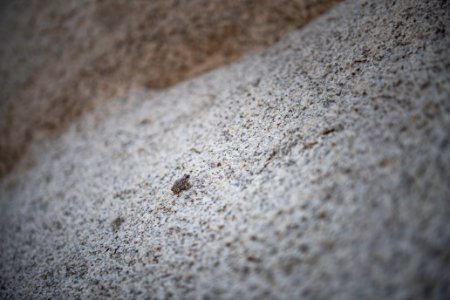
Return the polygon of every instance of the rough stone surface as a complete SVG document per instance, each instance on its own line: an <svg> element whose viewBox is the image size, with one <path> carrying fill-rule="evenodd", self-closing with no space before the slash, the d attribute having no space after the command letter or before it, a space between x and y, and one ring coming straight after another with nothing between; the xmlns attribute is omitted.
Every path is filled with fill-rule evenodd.
<svg viewBox="0 0 450 300"><path fill-rule="evenodd" d="M450 70L449 1L387 1L349 1L339 5L303 29L289 35L268 51L161 92L136 89L85 116L60 137L31 147L32 160L1 180L0 298L96 298L100 297L137 298L420 299L448 299L450 295L450 184ZM177 196L169 189L184 174L190 174L191 188Z"/></svg>
<svg viewBox="0 0 450 300"><path fill-rule="evenodd" d="M163 88L235 60L245 54L252 53L271 45L284 34L299 28L330 7L338 0L225 0L218 1L202 0L154 0L150 1L134 0L16 0L0 9L0 89L2 93L0 104L0 176L9 171L22 156L33 141L57 135L83 113L113 97L124 93L129 87L143 85L153 88Z"/></svg>

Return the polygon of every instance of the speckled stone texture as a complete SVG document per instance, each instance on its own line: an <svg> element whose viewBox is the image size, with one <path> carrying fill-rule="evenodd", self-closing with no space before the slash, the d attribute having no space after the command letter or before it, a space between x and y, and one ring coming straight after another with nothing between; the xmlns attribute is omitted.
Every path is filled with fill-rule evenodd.
<svg viewBox="0 0 450 300"><path fill-rule="evenodd" d="M0 298L87 298L262 299L450 299L450 70L449 1L374 1L348 1L337 6L305 28L286 37L267 51L162 92L136 89L85 116L60 137L32 146L31 159L1 181ZM170 190L174 182L185 174L190 174L191 188L176 195Z"/></svg>
<svg viewBox="0 0 450 300"><path fill-rule="evenodd" d="M131 87L143 85L152 88L164 88L236 60L246 54L253 53L274 44L282 35L300 28L333 5L337 0L172 0L2 0L9 3L0 6L0 176L8 173L27 152L28 146L36 140L57 135L81 115L115 96L122 95Z"/></svg>

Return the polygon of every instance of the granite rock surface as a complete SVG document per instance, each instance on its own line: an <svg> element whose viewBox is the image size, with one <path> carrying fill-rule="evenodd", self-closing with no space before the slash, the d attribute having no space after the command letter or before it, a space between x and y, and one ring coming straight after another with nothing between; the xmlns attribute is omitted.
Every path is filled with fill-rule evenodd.
<svg viewBox="0 0 450 300"><path fill-rule="evenodd" d="M202 0L181 1L177 0L106 0L5 0L6 4L0 5L0 89L2 93L0 104L0 176L9 172L26 153L31 143L50 137L55 137L83 114L136 86L146 86L153 89L166 88L174 84L236 60L241 57L273 45L280 37L303 26L335 4L338 0L225 0L218 1Z"/></svg>
<svg viewBox="0 0 450 300"><path fill-rule="evenodd" d="M28 161L2 179L0 186L0 298L87 298L262 299L448 299L450 282L450 104L449 1L418 1L345 1L301 30L287 36L267 51L159 92L139 87L83 116L60 137L33 145ZM185 174L189 174L190 188L174 194L170 187Z"/></svg>

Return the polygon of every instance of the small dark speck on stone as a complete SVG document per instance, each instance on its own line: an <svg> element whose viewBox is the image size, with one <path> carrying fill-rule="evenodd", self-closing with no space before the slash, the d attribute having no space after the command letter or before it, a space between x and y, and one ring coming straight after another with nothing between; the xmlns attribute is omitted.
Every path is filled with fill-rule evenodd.
<svg viewBox="0 0 450 300"><path fill-rule="evenodd" d="M176 180L171 189L171 190L174 194L178 195L183 191L188 190L192 187L190 183L189 182L190 175L186 174L183 177L177 180Z"/></svg>
<svg viewBox="0 0 450 300"><path fill-rule="evenodd" d="M195 153L200 154L201 152L201 151L195 148L192 148L189 150Z"/></svg>
<svg viewBox="0 0 450 300"><path fill-rule="evenodd" d="M322 131L322 135L327 135L336 131L336 129L332 127L333 128L328 128Z"/></svg>
<svg viewBox="0 0 450 300"><path fill-rule="evenodd" d="M112 224L114 231L117 231L120 227L124 221L124 219L120 217L117 217L112 223Z"/></svg>
<svg viewBox="0 0 450 300"><path fill-rule="evenodd" d="M252 82L253 87L254 86L255 87L259 86L259 84L261 80L261 78L259 78L255 80Z"/></svg>

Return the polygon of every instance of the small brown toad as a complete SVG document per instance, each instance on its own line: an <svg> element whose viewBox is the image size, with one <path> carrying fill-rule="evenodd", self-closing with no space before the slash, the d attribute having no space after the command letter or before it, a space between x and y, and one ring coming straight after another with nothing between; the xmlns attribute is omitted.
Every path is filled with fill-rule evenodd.
<svg viewBox="0 0 450 300"><path fill-rule="evenodd" d="M189 182L190 175L186 174L183 177L177 180L176 180L171 189L172 192L177 195L180 195L181 192L187 190L191 188L192 186Z"/></svg>

